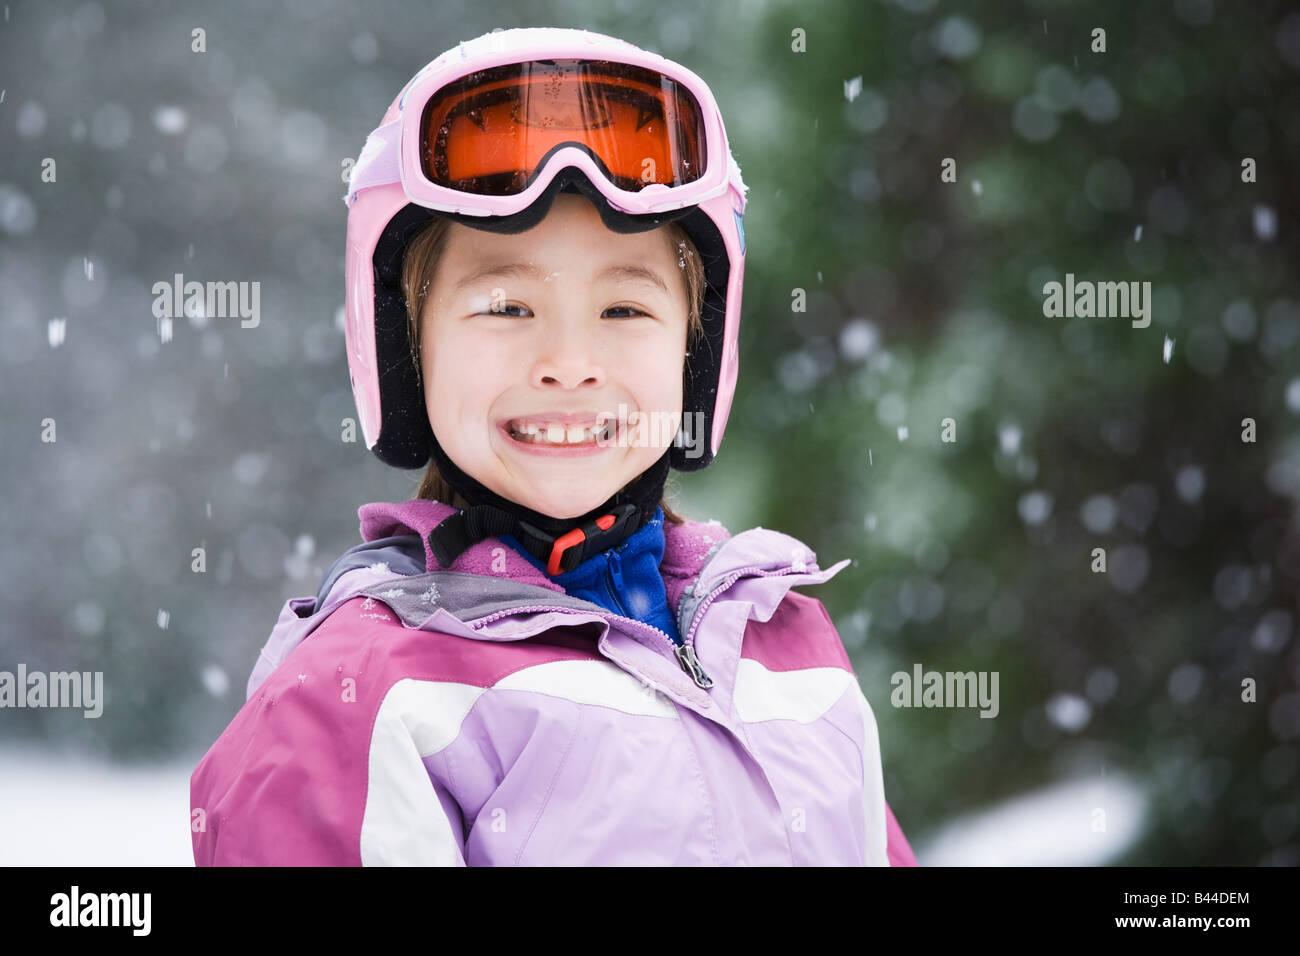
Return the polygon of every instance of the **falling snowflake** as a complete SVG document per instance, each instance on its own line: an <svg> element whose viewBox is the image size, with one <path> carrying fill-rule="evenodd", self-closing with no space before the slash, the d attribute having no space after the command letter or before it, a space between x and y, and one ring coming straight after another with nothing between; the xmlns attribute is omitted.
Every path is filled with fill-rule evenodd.
<svg viewBox="0 0 1300 956"><path fill-rule="evenodd" d="M156 128L161 132L168 135L178 134L184 130L187 124L188 118L186 111L182 108L177 106L160 106L155 110L153 118Z"/></svg>
<svg viewBox="0 0 1300 956"><path fill-rule="evenodd" d="M420 597L421 602L429 604L436 603L439 597L438 591L436 583L431 583L424 593Z"/></svg>
<svg viewBox="0 0 1300 956"><path fill-rule="evenodd" d="M1270 241L1276 236L1277 226L1277 218L1275 210L1271 207L1263 204L1257 204L1253 210L1253 227L1256 237L1263 241Z"/></svg>
<svg viewBox="0 0 1300 956"><path fill-rule="evenodd" d="M1091 704L1085 699L1076 694L1068 693L1058 693L1046 703L1046 713L1052 724L1061 729L1071 732L1076 732L1083 729L1092 717L1093 709Z"/></svg>
<svg viewBox="0 0 1300 956"><path fill-rule="evenodd" d="M373 598L369 596L367 596L362 605L362 610L370 610L374 608L375 602Z"/></svg>
<svg viewBox="0 0 1300 956"><path fill-rule="evenodd" d="M999 446L1002 453L1008 455L1014 455L1019 451L1022 438L1022 432L1019 426L1013 423L1008 423L999 426L998 432Z"/></svg>
<svg viewBox="0 0 1300 956"><path fill-rule="evenodd" d="M214 664L207 664L200 670L200 679L208 693L215 698L223 697L229 689L229 678L224 669Z"/></svg>

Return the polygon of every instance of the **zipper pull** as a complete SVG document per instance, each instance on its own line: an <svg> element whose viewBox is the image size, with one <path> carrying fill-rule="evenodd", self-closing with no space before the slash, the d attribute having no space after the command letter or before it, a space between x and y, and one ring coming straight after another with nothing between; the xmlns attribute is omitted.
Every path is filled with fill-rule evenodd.
<svg viewBox="0 0 1300 956"><path fill-rule="evenodd" d="M621 569L621 559L616 551L611 550L609 553L609 568L612 579L620 595L625 594L625 587Z"/></svg>
<svg viewBox="0 0 1300 956"><path fill-rule="evenodd" d="M689 673L699 688L707 689L713 686L713 682L703 670L699 662L692 645L681 644L677 646L675 650L679 662L684 670Z"/></svg>

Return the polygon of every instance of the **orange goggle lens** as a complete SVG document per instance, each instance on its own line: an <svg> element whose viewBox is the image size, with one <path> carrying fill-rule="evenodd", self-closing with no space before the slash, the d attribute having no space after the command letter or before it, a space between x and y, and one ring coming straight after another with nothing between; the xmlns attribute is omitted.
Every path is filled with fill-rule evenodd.
<svg viewBox="0 0 1300 956"><path fill-rule="evenodd" d="M423 172L435 184L477 195L509 195L525 191L549 154L564 144L585 148L617 188L635 192L653 183L676 187L696 180L706 172L706 142L700 107L693 95L677 82L652 70L615 62L562 59L511 64L476 72L440 89L426 105L422 119L420 153Z"/></svg>

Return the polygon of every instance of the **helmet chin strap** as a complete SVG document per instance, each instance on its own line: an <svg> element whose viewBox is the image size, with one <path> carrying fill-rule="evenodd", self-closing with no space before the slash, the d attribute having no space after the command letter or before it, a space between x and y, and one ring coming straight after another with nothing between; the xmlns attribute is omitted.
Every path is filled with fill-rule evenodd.
<svg viewBox="0 0 1300 956"><path fill-rule="evenodd" d="M573 569L588 558L619 543L650 521L660 504L670 465L669 449L643 473L595 509L575 518L556 518L525 507L495 493L461 470L447 455L434 434L431 441L431 455L443 479L469 503L470 507L446 518L428 534L431 551L444 569L450 566L463 551L479 540L511 533L553 576Z"/></svg>

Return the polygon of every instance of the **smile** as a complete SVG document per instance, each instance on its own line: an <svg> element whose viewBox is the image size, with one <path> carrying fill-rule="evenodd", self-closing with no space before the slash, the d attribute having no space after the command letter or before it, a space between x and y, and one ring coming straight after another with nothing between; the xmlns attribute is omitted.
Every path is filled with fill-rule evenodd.
<svg viewBox="0 0 1300 956"><path fill-rule="evenodd" d="M626 432L624 425L615 415L579 414L564 415L545 413L536 417L521 417L499 421L497 428L512 447L529 456L568 458L600 455L619 444ZM596 424L603 417L603 424Z"/></svg>
<svg viewBox="0 0 1300 956"><path fill-rule="evenodd" d="M592 445L613 438L617 430L617 422L611 417L604 425L548 422L536 422L525 419L514 419L505 424L511 439L522 443L555 446L571 446Z"/></svg>

